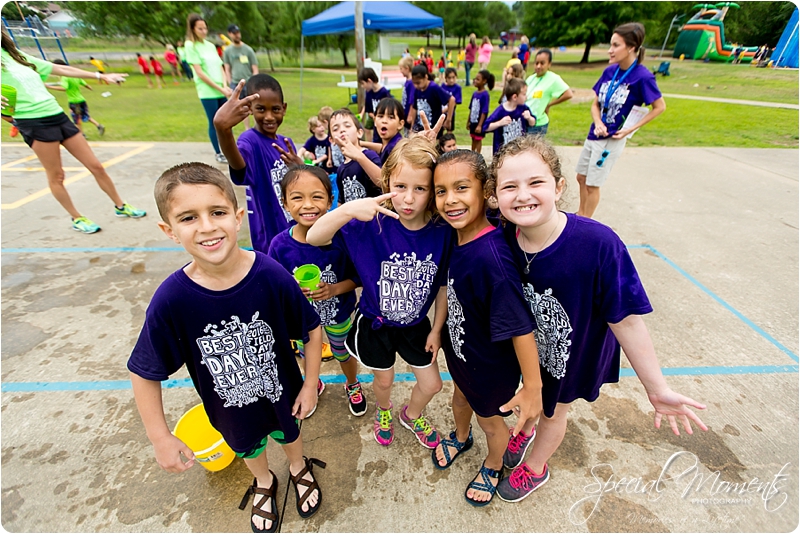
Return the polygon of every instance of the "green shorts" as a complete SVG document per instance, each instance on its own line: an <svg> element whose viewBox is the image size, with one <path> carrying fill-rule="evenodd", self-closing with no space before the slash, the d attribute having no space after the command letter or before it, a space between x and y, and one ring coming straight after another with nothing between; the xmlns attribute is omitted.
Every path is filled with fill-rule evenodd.
<svg viewBox="0 0 800 534"><path fill-rule="evenodd" d="M284 431L276 430L266 436L255 446L250 451L239 453L241 452L235 452L236 456L245 459L253 459L258 457L265 449L268 443L268 439L271 438L280 445L286 445ZM299 419L294 421L299 425Z"/></svg>

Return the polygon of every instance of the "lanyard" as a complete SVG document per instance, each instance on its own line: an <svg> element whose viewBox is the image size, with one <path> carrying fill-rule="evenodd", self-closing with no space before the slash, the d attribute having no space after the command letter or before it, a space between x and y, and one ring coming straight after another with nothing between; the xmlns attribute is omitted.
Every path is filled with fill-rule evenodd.
<svg viewBox="0 0 800 534"><path fill-rule="evenodd" d="M632 70L636 67L638 60L635 60L618 81L616 79L621 67L618 66L611 81L608 86L602 112L602 120L605 124L607 118L606 113L609 108L609 105L614 94L618 88Z"/></svg>

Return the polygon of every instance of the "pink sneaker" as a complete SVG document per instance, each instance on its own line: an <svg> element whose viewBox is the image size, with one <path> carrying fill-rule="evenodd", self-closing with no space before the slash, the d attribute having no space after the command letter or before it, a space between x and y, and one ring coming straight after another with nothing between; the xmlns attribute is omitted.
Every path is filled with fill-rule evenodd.
<svg viewBox="0 0 800 534"><path fill-rule="evenodd" d="M374 435L377 442L383 446L389 446L393 441L394 436L393 427L393 421L391 413L392 406L390 402L390 408L386 410L381 409L379 405L377 407L374 424Z"/></svg>
<svg viewBox="0 0 800 534"><path fill-rule="evenodd" d="M423 446L429 449L433 449L439 444L439 438L437 430L427 422L422 414L418 418L411 420L406 413L407 405L402 408L400 415L400 420L402 425L412 431Z"/></svg>

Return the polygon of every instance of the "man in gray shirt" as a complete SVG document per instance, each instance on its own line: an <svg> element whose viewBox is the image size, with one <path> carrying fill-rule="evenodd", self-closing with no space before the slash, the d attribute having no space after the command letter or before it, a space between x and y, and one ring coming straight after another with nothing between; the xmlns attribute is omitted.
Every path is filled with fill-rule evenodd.
<svg viewBox="0 0 800 534"><path fill-rule="evenodd" d="M231 24L228 28L227 34L233 43L226 47L222 55L226 80L230 88L233 90L241 79L247 80L253 75L258 74L258 64L256 55L252 48L241 41L241 34L240 29L236 24ZM246 123L246 128L250 128L250 118L248 115ZM240 94L240 98L247 96L244 88Z"/></svg>

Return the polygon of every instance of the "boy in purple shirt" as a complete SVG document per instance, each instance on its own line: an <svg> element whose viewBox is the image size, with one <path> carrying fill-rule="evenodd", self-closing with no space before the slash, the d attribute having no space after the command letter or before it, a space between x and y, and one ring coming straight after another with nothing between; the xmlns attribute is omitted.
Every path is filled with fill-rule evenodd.
<svg viewBox="0 0 800 534"><path fill-rule="evenodd" d="M303 160L297 156L292 140L277 133L285 115L286 107L281 86L277 80L268 75L259 74L251 77L246 83L246 93L250 95L239 101L239 92L244 84L240 83L229 101L215 114L214 121L222 151L228 161L231 178L234 184L248 186L248 215L253 249L264 253L268 251L270 241L279 233L287 229L294 222L291 216L284 208L280 199L280 182L287 170L286 162L302 164ZM249 115L252 109L255 126L241 134L237 142L231 129Z"/></svg>
<svg viewBox="0 0 800 534"><path fill-rule="evenodd" d="M431 80L426 67L421 64L412 68L412 78L415 88L414 99L409 117L409 123L415 131L420 131L424 128L419 117L420 113L424 112L431 126L437 123L441 115L445 114L446 118L443 129L438 132L441 136L444 129L450 128L455 105L455 98Z"/></svg>
<svg viewBox="0 0 800 534"><path fill-rule="evenodd" d="M412 125L409 121L410 113L414 98L415 88L413 82L411 73L413 66L413 59L409 56L400 59L399 64L400 73L407 79L404 84L401 99L401 103L404 109L403 119L405 124L406 131L409 131Z"/></svg>
<svg viewBox="0 0 800 534"><path fill-rule="evenodd" d="M379 102L383 99L391 96L390 91L381 85L377 75L372 68L363 68L359 74L358 80L360 85L365 91L365 97L364 106L361 115L366 123L367 115L372 120L374 125L375 114ZM377 129L373 127L372 132L372 141L377 143L381 140L378 134Z"/></svg>
<svg viewBox="0 0 800 534"><path fill-rule="evenodd" d="M324 163L328 157L328 151L330 148L330 141L327 135L327 127L319 120L317 116L313 116L308 119L308 126L312 136L308 138L303 146L297 154L302 158L312 160L312 164L325 168Z"/></svg>
<svg viewBox="0 0 800 534"><path fill-rule="evenodd" d="M506 81L504 89L505 102L499 106L486 120L487 126L484 131L489 132L494 131L493 142L493 154L498 152L503 145L525 134L529 125L534 127L536 120L525 103L527 88L524 81L516 78L512 78Z"/></svg>
<svg viewBox="0 0 800 534"><path fill-rule="evenodd" d="M255 494L250 525L254 532L275 532L278 523L277 476L271 471L265 450L270 436L281 445L288 458L290 477L295 486L298 513L305 518L315 513L321 503L321 492L312 472L313 463L324 468L324 463L305 457L298 423L317 405L316 386L320 368L322 339L319 318L293 279L278 263L259 252L240 249L236 240L245 210L239 208L231 183L219 170L202 163L183 163L164 172L155 185L156 202L162 219L158 227L192 256L191 262L171 275L158 288L147 309L144 325L128 362L135 400L159 465L169 472L181 473L195 464L195 453L169 430L164 414L160 384L185 364L210 421L255 477L245 496ZM291 346L291 338L306 341L306 381L301 377Z"/></svg>
<svg viewBox="0 0 800 534"><path fill-rule="evenodd" d="M453 96L455 100L454 104L459 106L462 102L462 90L461 86L457 84L457 72L455 68L449 67L445 70L445 83L442 87L446 92ZM453 132L456 121L456 111L454 106L450 127L445 129L449 132Z"/></svg>
<svg viewBox="0 0 800 534"><path fill-rule="evenodd" d="M336 171L339 194L339 204L362 198L379 196L381 192L380 185L381 181L380 156L372 150L360 146L360 139L363 134L363 130L361 124L352 112L345 107L332 113L330 121L331 141L339 146L345 159Z"/></svg>

